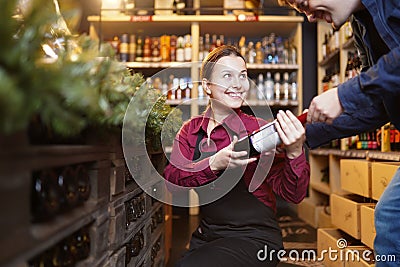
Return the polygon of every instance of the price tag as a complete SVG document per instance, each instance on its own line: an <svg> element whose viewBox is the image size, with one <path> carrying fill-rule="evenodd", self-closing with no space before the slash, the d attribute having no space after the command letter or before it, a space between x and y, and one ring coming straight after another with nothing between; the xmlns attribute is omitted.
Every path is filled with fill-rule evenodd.
<svg viewBox="0 0 400 267"><path fill-rule="evenodd" d="M249 15L241 14L236 16L236 21L241 22L255 22L259 21L259 19L258 15Z"/></svg>
<svg viewBox="0 0 400 267"><path fill-rule="evenodd" d="M130 21L133 22L148 22L152 21L152 16L150 15L142 15L138 16L131 16Z"/></svg>

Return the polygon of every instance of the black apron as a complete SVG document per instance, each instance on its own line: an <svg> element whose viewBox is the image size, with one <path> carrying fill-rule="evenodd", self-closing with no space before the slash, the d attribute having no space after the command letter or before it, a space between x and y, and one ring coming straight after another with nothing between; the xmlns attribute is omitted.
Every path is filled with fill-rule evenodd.
<svg viewBox="0 0 400 267"><path fill-rule="evenodd" d="M268 251L283 249L281 230L278 224L275 213L272 209L264 204L247 189L243 178L241 178L227 194L215 201L200 207L200 212L201 220L198 229L193 233L189 250L183 259L177 266L275 266L278 262L275 257L270 261L257 259L257 253L266 246ZM194 154L193 160L196 161L209 157L215 153L200 152L199 146L205 135L204 131L201 129L199 133ZM220 187L218 179L210 184L210 187L218 191ZM237 170L225 170L224 175L238 175ZM200 190L196 190L199 195L200 200L205 197L205 193ZM210 190L205 192L209 194ZM259 254L264 256L264 253Z"/></svg>

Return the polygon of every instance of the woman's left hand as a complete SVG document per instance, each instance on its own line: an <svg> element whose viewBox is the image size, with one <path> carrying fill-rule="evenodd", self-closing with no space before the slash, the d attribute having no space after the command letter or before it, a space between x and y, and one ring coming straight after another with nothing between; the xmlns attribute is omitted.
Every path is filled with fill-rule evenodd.
<svg viewBox="0 0 400 267"><path fill-rule="evenodd" d="M299 156L303 151L303 144L305 140L305 129L302 124L291 111L287 110L286 112L280 110L277 115L276 128L284 146L285 144L286 154L289 159L293 159Z"/></svg>

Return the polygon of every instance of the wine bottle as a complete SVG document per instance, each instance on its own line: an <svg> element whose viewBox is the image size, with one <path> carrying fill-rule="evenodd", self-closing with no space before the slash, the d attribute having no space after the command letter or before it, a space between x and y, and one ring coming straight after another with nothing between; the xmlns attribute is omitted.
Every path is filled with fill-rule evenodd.
<svg viewBox="0 0 400 267"><path fill-rule="evenodd" d="M261 153L269 151L273 149L277 146L282 142L276 129L275 124L276 120L275 120L261 127L257 130L246 136L238 140L234 147L234 151L248 151L249 157L254 157L260 155ZM297 117L303 125L306 121L307 113L303 113L303 114Z"/></svg>

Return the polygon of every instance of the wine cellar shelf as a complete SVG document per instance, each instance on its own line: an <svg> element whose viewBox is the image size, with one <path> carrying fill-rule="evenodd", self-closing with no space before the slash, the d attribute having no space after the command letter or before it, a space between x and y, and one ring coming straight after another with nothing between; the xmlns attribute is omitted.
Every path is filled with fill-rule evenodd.
<svg viewBox="0 0 400 267"><path fill-rule="evenodd" d="M164 246L166 221L165 212L166 206L147 195L135 182L130 175L120 146L84 145L31 145L27 144L14 147L5 147L0 153L0 174L2 178L0 186L1 199L0 204L3 215L0 221L0 248L2 252L0 258L0 266L92 266L96 267L115 266L164 266L167 253ZM154 172L152 166L141 166L144 175L149 181ZM138 150L137 157L148 157L144 152ZM149 184L149 188L157 187L157 184Z"/></svg>

